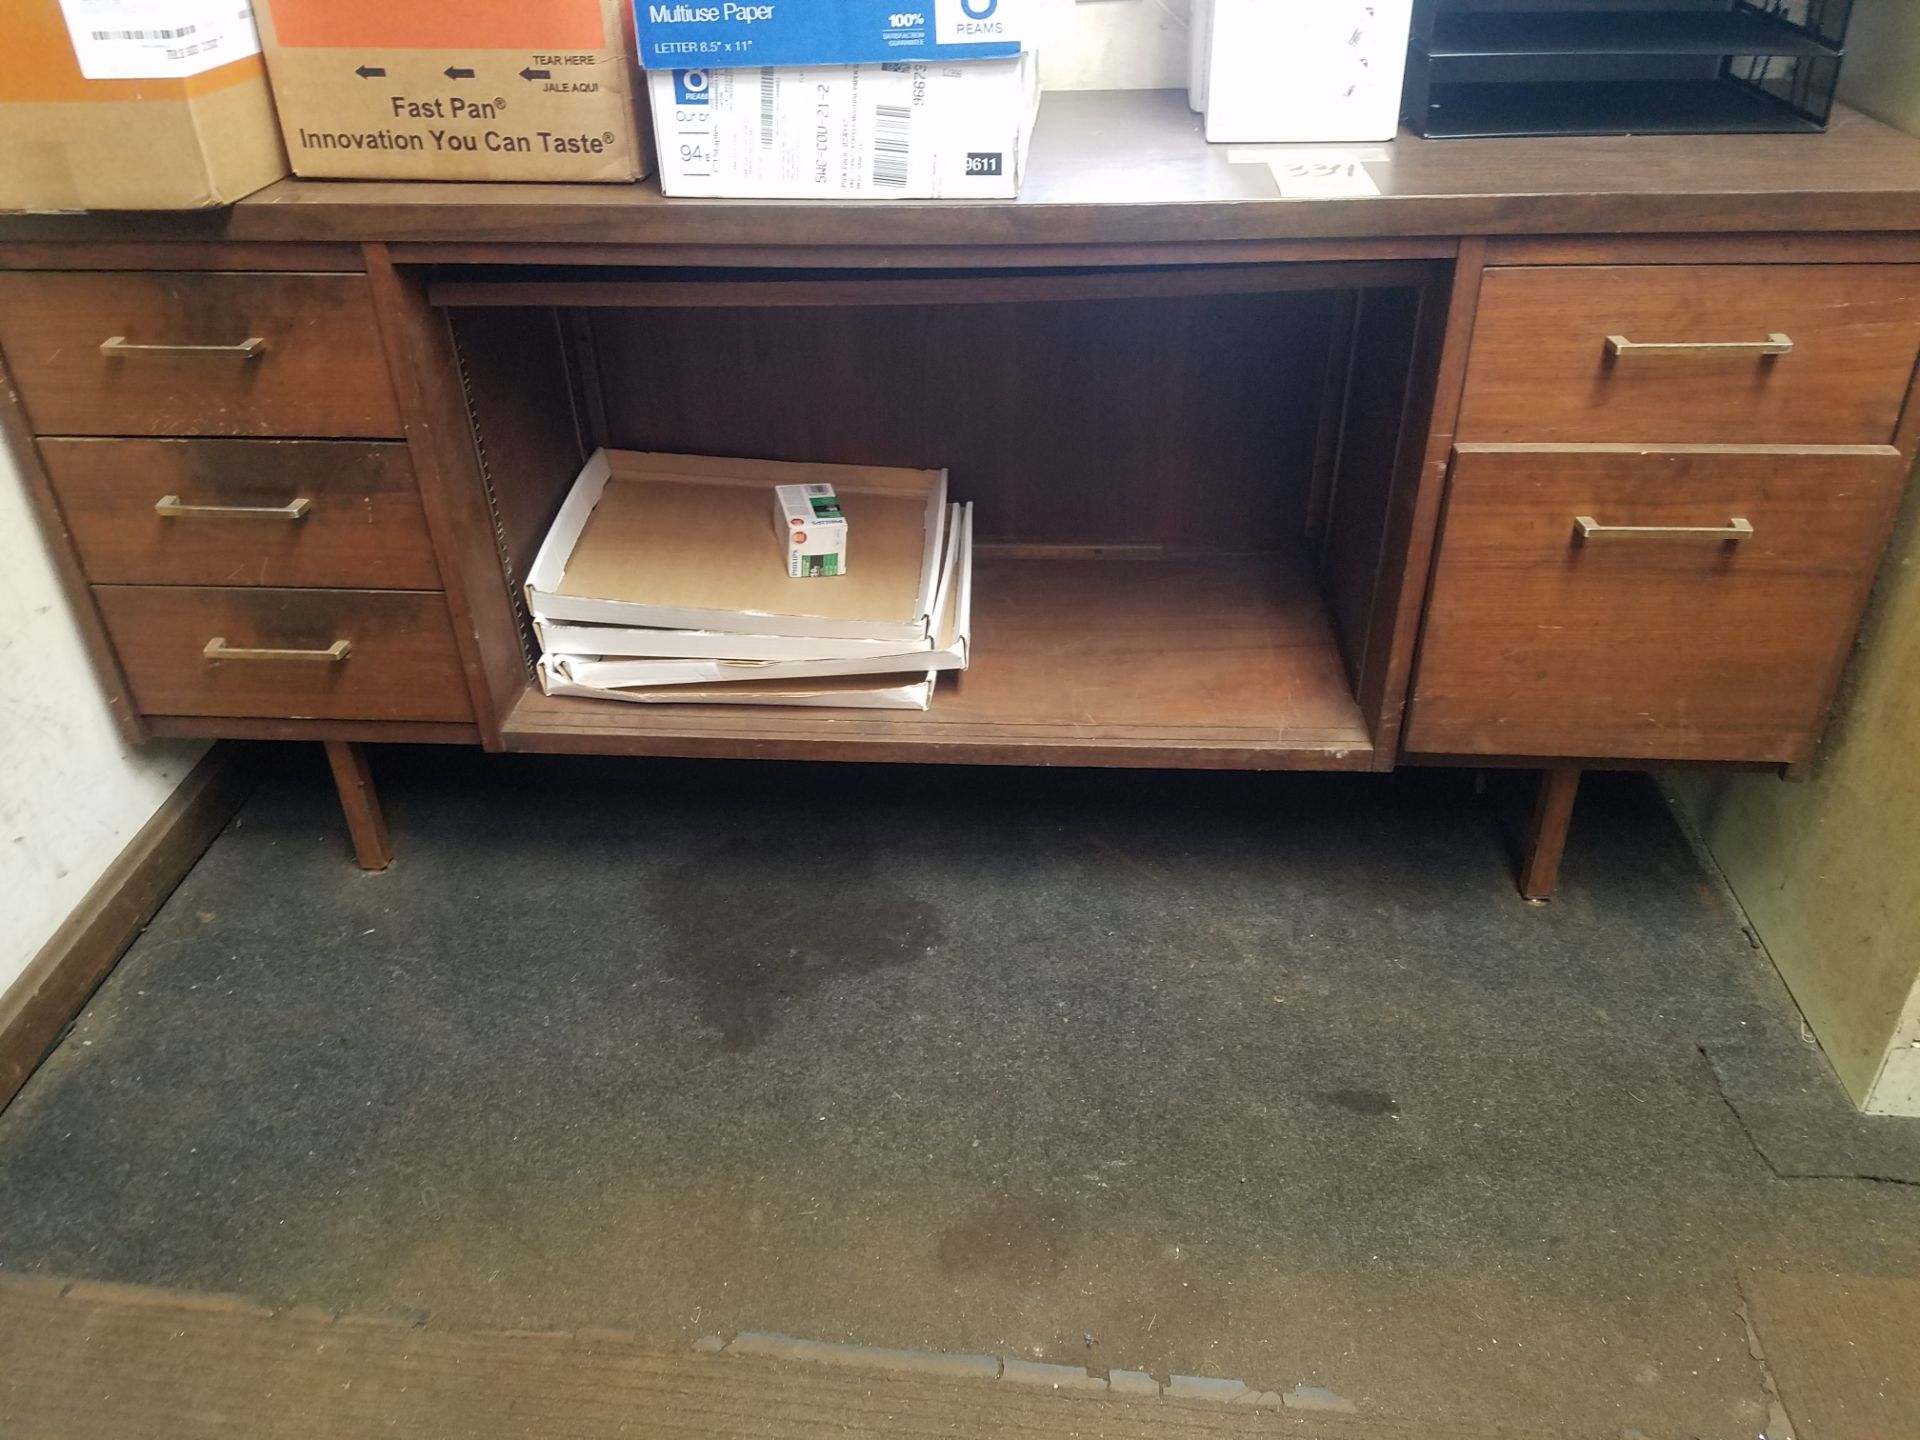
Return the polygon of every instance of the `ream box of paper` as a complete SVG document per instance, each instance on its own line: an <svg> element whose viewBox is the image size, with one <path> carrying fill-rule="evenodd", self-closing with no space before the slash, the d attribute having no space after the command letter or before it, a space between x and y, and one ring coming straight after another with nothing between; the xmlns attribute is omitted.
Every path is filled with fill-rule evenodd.
<svg viewBox="0 0 1920 1440"><path fill-rule="evenodd" d="M918 61L949 61L1004 57L1019 53L1038 25L1038 0L667 0L636 0L634 11L641 61L645 68L761 66L809 66Z"/></svg>

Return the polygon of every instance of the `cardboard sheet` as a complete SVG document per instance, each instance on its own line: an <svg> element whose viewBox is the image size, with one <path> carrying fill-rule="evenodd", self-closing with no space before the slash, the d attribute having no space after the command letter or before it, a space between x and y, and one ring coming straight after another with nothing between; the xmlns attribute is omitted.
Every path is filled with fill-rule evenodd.
<svg viewBox="0 0 1920 1440"><path fill-rule="evenodd" d="M601 450L594 455L571 491L528 573L527 600L536 619L758 634L923 642L929 639L946 518L946 472L723 459ZM850 574L830 579L790 579L771 521L771 486L786 483L831 483L842 500L850 530Z"/></svg>
<svg viewBox="0 0 1920 1440"><path fill-rule="evenodd" d="M611 657L760 661L860 659L932 649L934 643L931 637L915 646L887 641L791 636L751 635L702 630L667 629L568 623L536 619L533 626L543 653Z"/></svg>
<svg viewBox="0 0 1920 1440"><path fill-rule="evenodd" d="M748 681L712 686L692 685L646 688L603 688L579 684L556 675L544 660L538 668L543 691L548 695L603 699L645 704L682 704L783 706L924 711L928 708L937 676L933 671L882 677L833 678L816 681Z"/></svg>
<svg viewBox="0 0 1920 1440"><path fill-rule="evenodd" d="M658 686L772 680L807 680L891 673L905 666L936 671L965 669L970 656L972 559L971 505L950 507L949 540L936 607L939 618L933 648L856 657L809 660L731 660L706 657L632 659L548 651L544 657L555 674L566 680L599 687Z"/></svg>

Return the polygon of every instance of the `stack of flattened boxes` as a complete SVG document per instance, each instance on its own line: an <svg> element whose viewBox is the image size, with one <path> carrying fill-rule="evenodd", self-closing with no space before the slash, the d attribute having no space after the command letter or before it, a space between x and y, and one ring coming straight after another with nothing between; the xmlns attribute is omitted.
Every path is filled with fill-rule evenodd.
<svg viewBox="0 0 1920 1440"><path fill-rule="evenodd" d="M474 713L379 337L370 282L364 273L77 271L0 273L0 349L47 473L57 509L141 716L471 722Z"/></svg>
<svg viewBox="0 0 1920 1440"><path fill-rule="evenodd" d="M1534 248L1588 262L1493 265L1482 282L1406 739L1413 753L1645 761L1804 762L1817 741L1901 498L1918 420L1908 403L1920 349L1920 265L1903 263L1618 263L1646 254L1631 242L1541 242ZM1734 255L1769 252L1730 242Z"/></svg>

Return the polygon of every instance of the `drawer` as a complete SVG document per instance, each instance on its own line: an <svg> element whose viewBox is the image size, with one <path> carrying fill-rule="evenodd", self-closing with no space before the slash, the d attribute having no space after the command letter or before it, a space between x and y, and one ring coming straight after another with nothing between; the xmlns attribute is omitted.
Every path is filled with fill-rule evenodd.
<svg viewBox="0 0 1920 1440"><path fill-rule="evenodd" d="M1456 456L1419 654L1406 745L1422 753L1679 760L1791 761L1802 757L1818 734L1903 488L1905 466L1892 448L1646 451L1636 447L1461 447ZM1581 516L1606 527L1699 527L1689 529L1600 529L1582 537Z"/></svg>
<svg viewBox="0 0 1920 1440"><path fill-rule="evenodd" d="M1920 354L1920 265L1726 265L1508 268L1488 270L1483 282L1458 433L1463 442L1606 442L1848 445L1891 443ZM1610 337L1626 342L1616 355Z"/></svg>
<svg viewBox="0 0 1920 1440"><path fill-rule="evenodd" d="M470 721L472 711L444 595L434 592L99 586L93 591L139 710L150 715L441 721Z"/></svg>
<svg viewBox="0 0 1920 1440"><path fill-rule="evenodd" d="M44 435L249 435L399 437L403 430L379 342L369 281L356 274L145 272L24 272L0 275L0 346L36 433Z"/></svg>
<svg viewBox="0 0 1920 1440"><path fill-rule="evenodd" d="M39 442L40 453L89 580L105 584L258 585L438 590L441 584L407 450L395 443L305 441L60 439Z"/></svg>

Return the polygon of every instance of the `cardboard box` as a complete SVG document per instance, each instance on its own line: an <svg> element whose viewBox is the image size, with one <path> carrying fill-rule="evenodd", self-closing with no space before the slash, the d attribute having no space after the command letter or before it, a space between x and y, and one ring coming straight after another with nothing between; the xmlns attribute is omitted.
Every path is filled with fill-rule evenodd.
<svg viewBox="0 0 1920 1440"><path fill-rule="evenodd" d="M259 27L294 173L308 177L628 182L649 171L624 0L258 0Z"/></svg>
<svg viewBox="0 0 1920 1440"><path fill-rule="evenodd" d="M648 704L733 705L927 711L938 679L935 671L909 672L893 676L828 678L812 681L752 680L720 684L653 687L596 687L567 679L543 658L536 667L543 694Z"/></svg>
<svg viewBox="0 0 1920 1440"><path fill-rule="evenodd" d="M776 536L784 548L790 578L821 578L845 575L847 568L847 523L831 485L781 485L775 487Z"/></svg>
<svg viewBox="0 0 1920 1440"><path fill-rule="evenodd" d="M915 648L882 647L867 655L826 659L629 658L598 652L595 631L622 633L614 627L557 627L589 648L568 653L546 645L542 658L553 678L599 688L657 687L766 680L788 681L896 674L908 669L937 672L967 669L970 660L973 554L971 505L950 505L947 552L934 608L937 622L930 640Z"/></svg>
<svg viewBox="0 0 1920 1440"><path fill-rule="evenodd" d="M641 64L648 70L777 66L820 66L892 62L972 60L1011 57L1037 41L1038 0L668 0L634 0Z"/></svg>
<svg viewBox="0 0 1920 1440"><path fill-rule="evenodd" d="M1277 4L1270 0L1199 0L1195 23L1207 32L1205 74L1199 87L1208 141L1242 143L1356 143L1392 140L1397 133L1410 32L1412 0L1318 0L1312 4Z"/></svg>
<svg viewBox="0 0 1920 1440"><path fill-rule="evenodd" d="M239 0L145 0L139 28L111 21L127 7L107 0L68 0L65 14L60 0L10 0L0 11L0 209L41 211L198 209L229 204L288 174L263 62Z"/></svg>
<svg viewBox="0 0 1920 1440"><path fill-rule="evenodd" d="M1038 57L1030 52L1012 58L953 64L854 65L813 68L653 71L647 77L654 113L663 191L670 196L752 198L1011 198L1017 194L1039 101Z"/></svg>
<svg viewBox="0 0 1920 1440"><path fill-rule="evenodd" d="M565 499L527 574L528 610L537 621L894 641L916 646L932 636L947 517L946 472L600 450L591 457ZM793 579L768 555L767 510L775 484L832 484L862 542L862 566L833 585Z"/></svg>

